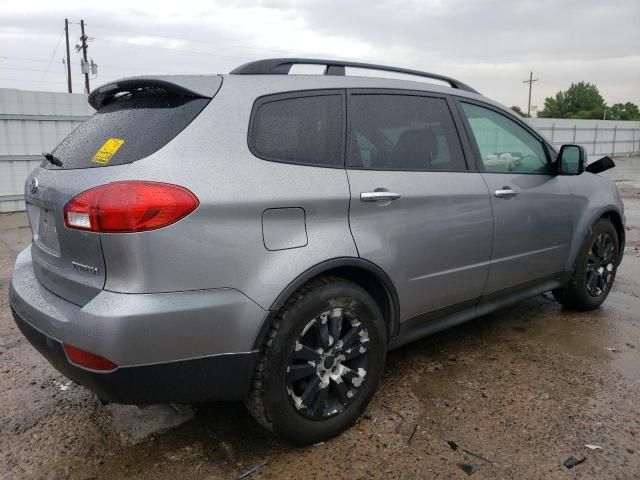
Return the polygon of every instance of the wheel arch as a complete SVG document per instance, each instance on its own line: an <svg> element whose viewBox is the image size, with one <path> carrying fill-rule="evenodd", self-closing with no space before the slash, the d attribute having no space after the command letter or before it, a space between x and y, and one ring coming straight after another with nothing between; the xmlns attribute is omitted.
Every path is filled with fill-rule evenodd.
<svg viewBox="0 0 640 480"><path fill-rule="evenodd" d="M618 264L621 260L623 255L622 254L625 244L625 232L624 223L621 214L616 209L611 209L606 211L597 219L592 223L594 224L602 218L606 218L610 220L614 226L618 235L619 248L620 254L618 258Z"/></svg>
<svg viewBox="0 0 640 480"><path fill-rule="evenodd" d="M622 252L625 242L625 234L623 217L622 213L618 207L614 205L611 205L601 208L587 216L586 215L579 221L572 244L572 248L568 260L566 268L568 272L575 270L576 263L584 244L588 239L592 229L597 222L603 218L610 220L613 224L618 234L620 251ZM620 254L619 262L623 256Z"/></svg>
<svg viewBox="0 0 640 480"><path fill-rule="evenodd" d="M272 304L259 332L254 345L255 350L261 348L264 338L267 333L274 318L285 303L300 287L320 276L331 276L343 278L357 284L369 293L381 309L387 328L388 341L398 333L400 320L398 295L391 279L381 268L369 261L355 257L341 257L324 261L311 267L293 280L278 296Z"/></svg>

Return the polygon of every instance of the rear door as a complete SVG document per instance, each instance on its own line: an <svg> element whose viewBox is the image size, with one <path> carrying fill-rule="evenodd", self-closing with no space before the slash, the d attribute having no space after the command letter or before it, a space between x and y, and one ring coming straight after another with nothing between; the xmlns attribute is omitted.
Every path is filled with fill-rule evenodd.
<svg viewBox="0 0 640 480"><path fill-rule="evenodd" d="M482 292L488 273L492 234L492 216L488 190L480 174L468 170L447 97L418 92L358 90L349 92L348 99L349 134L347 150L347 169L351 192L350 225L360 256L378 265L391 277L399 296L402 320L456 304L471 304Z"/></svg>
<svg viewBox="0 0 640 480"><path fill-rule="evenodd" d="M546 278L562 271L566 263L572 236L571 194L563 178L555 175L547 150L542 139L527 127L510 118L498 109L481 103L460 101L460 110L465 119L476 154L476 162L490 190L494 216L494 239L490 273L485 293L489 294Z"/></svg>
<svg viewBox="0 0 640 480"><path fill-rule="evenodd" d="M108 89L110 100L102 98L97 112L77 128L51 152L62 164L55 165L46 161L28 177L25 188L25 198L29 220L33 234L32 255L34 270L39 282L59 296L79 305L84 305L102 289L105 283L105 263L99 233L66 228L62 212L66 203L82 191L120 179L130 164L152 154L170 141L200 113L210 99L175 88L162 88L151 82L145 84L143 79L137 79L129 91L120 85ZM211 80L219 86L220 80L215 77Z"/></svg>

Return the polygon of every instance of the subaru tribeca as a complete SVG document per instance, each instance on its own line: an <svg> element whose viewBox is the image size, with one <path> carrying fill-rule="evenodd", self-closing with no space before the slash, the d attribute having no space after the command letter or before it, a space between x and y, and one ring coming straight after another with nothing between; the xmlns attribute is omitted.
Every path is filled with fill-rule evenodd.
<svg viewBox="0 0 640 480"><path fill-rule="evenodd" d="M358 419L378 387L388 350L548 290L565 306L584 310L599 307L610 291L624 247L624 207L613 182L588 170L583 147L567 144L558 151L519 117L458 80L444 76L384 66L311 59L271 59L244 64L226 75L133 77L102 85L88 97L97 112L66 137L27 179L24 195L34 242L16 258L9 298L17 325L28 339L62 374L94 391L102 400L130 404L243 399L258 422L295 444L314 443L338 434ZM347 68L389 71L413 75L417 81L344 75ZM324 75L288 75L296 64L325 65Z"/></svg>

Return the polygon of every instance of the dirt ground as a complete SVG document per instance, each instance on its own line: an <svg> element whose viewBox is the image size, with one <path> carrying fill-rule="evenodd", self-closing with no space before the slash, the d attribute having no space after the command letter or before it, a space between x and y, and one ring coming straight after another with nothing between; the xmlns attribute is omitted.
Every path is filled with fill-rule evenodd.
<svg viewBox="0 0 640 480"><path fill-rule="evenodd" d="M93 394L63 378L27 343L13 323L8 304L9 278L15 255L31 241L23 214L0 215L0 478L74 478L235 479L245 471L266 461L264 466L251 475L251 479L294 478L462 478L575 478L640 479L640 158L617 160L618 167L609 173L617 182L624 198L628 224L626 253L611 294L601 309L585 313L565 311L547 293L507 309L412 344L389 354L384 380L367 413L348 432L324 444L296 449L266 434L239 404L212 404L196 406L195 418L169 431L132 446L123 446L109 410L99 405ZM586 460L569 471L562 463L570 457ZM591 451L585 444L603 447Z"/></svg>

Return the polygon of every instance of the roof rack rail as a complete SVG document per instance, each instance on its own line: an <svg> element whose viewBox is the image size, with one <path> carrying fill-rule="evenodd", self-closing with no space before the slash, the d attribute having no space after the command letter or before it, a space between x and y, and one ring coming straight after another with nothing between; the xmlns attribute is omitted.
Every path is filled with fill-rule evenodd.
<svg viewBox="0 0 640 480"><path fill-rule="evenodd" d="M326 65L324 75L345 75L345 67L349 67L392 72L418 76L438 80L447 83L453 88L459 89L478 94L479 92L462 82L447 76L420 71L383 65L346 61L303 58L275 58L254 61L241 65L230 72L231 74L242 75L251 75L255 74L270 75L281 75L288 74L293 65Z"/></svg>

